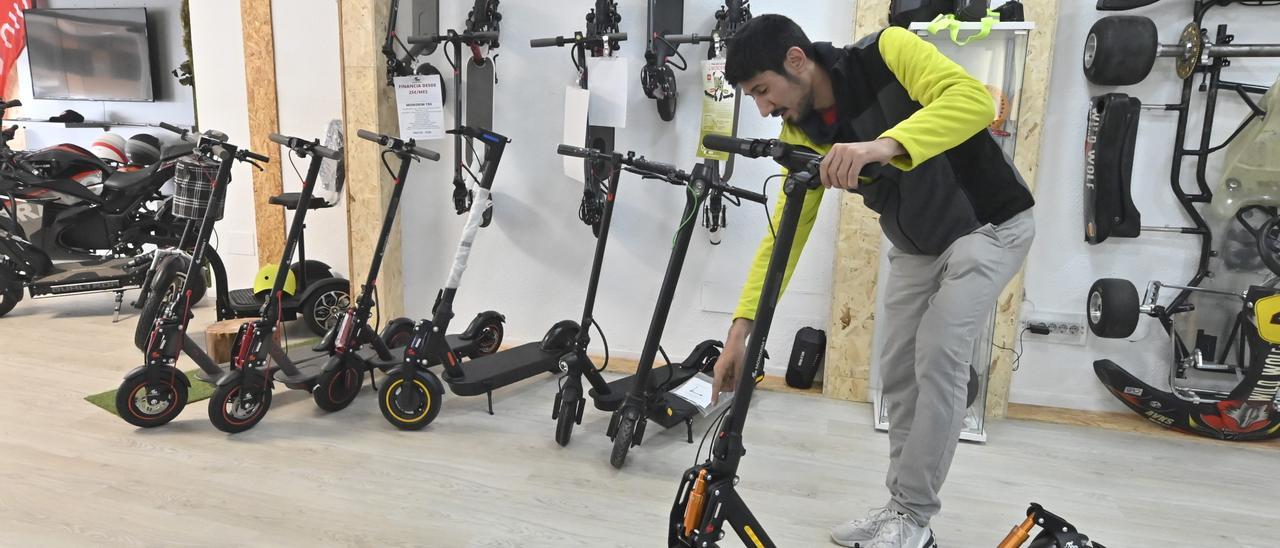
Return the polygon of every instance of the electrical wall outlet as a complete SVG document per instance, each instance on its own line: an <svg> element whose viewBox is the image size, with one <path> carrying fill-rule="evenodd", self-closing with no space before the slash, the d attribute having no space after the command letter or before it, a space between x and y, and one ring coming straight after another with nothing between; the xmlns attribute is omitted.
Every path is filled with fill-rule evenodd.
<svg viewBox="0 0 1280 548"><path fill-rule="evenodd" d="M1036 311L1020 320L1019 335L1024 342L1032 341L1079 346L1085 346L1088 330L1085 313L1065 313L1043 312ZM1039 335L1028 330L1024 334L1023 330L1033 324L1043 324L1049 328L1050 333L1045 335Z"/></svg>

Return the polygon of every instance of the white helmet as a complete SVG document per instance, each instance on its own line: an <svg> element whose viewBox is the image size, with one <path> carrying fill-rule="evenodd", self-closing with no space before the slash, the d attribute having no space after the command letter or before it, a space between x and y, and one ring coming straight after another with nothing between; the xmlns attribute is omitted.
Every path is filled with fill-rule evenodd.
<svg viewBox="0 0 1280 548"><path fill-rule="evenodd" d="M122 164L127 163L126 146L126 142L124 138L117 134L108 132L103 134L93 141L90 150L98 157L103 160Z"/></svg>

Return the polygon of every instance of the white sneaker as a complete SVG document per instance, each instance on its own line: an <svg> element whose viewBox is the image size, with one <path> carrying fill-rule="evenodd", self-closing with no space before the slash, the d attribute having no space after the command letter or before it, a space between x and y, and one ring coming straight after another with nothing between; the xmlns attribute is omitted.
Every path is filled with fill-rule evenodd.
<svg viewBox="0 0 1280 548"><path fill-rule="evenodd" d="M839 524L831 529L831 538L838 545L851 548L865 548L868 542L874 538L879 531L883 523L893 517L896 513L885 507L871 509L867 517Z"/></svg>
<svg viewBox="0 0 1280 548"><path fill-rule="evenodd" d="M892 511L892 516L882 524L874 538L867 543L856 548L937 548L930 528L918 525L909 517Z"/></svg>

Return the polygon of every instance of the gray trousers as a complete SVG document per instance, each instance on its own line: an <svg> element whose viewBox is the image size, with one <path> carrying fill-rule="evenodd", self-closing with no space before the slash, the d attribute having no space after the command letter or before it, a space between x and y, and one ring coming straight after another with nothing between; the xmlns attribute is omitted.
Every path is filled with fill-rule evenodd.
<svg viewBox="0 0 1280 548"><path fill-rule="evenodd" d="M997 226L987 225L957 240L940 256L910 255L891 248L889 252L890 269L885 291L885 316L883 326L887 331L880 362L883 401L888 407L890 447L890 465L886 481L891 497L889 508L912 517L920 525L925 527L942 506L938 495L952 462L966 413L967 386L974 347L983 334L997 298L1022 265L1034 236L1034 220L1030 209Z"/></svg>

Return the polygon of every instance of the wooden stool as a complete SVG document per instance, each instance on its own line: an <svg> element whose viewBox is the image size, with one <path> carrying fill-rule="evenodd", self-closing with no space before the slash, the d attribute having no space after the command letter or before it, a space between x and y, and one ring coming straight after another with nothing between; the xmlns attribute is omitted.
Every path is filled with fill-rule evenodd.
<svg viewBox="0 0 1280 548"><path fill-rule="evenodd" d="M255 320L252 318L241 318L221 321L207 326L205 333L206 343L205 350L215 363L223 364L231 361L231 348L242 324ZM279 344L283 330L282 326L275 331L274 336L275 341Z"/></svg>

